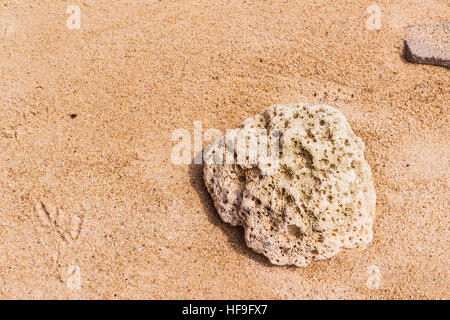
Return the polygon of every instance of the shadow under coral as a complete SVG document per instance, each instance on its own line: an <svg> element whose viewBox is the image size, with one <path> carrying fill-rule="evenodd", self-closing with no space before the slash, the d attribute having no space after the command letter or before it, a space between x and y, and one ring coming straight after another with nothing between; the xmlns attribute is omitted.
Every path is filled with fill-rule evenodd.
<svg viewBox="0 0 450 320"><path fill-rule="evenodd" d="M244 236L244 230L242 226L234 227L222 221L213 204L212 198L206 188L203 178L203 165L189 164L189 174L190 182L196 191L201 201L203 207L203 211L207 214L208 220L215 226L221 229L227 236L232 248L238 253L257 262L269 267L274 266L262 255L257 253L248 247L247 247Z"/></svg>

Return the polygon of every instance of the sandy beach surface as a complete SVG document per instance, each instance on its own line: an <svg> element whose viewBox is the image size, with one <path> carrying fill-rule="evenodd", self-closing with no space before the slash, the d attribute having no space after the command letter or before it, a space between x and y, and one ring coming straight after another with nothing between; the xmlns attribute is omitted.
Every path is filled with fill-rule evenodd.
<svg viewBox="0 0 450 320"><path fill-rule="evenodd" d="M0 1L0 298L38 299L135 299L184 298L203 299L448 299L450 290L449 255L449 129L450 69L409 63L403 57L403 39L410 24L450 21L450 6L446 0L397 1L377 0L375 10L372 1L163 1L145 0L123 1ZM172 132L180 127L194 134L194 121L201 121L204 130L214 127L224 132L271 105L292 102L326 103L341 110L366 145L366 157L374 176L377 199L374 238L366 250L346 250L330 259L313 263L305 268L271 266L267 259L246 247L242 229L222 223L204 186L200 165L176 165L171 162Z"/></svg>

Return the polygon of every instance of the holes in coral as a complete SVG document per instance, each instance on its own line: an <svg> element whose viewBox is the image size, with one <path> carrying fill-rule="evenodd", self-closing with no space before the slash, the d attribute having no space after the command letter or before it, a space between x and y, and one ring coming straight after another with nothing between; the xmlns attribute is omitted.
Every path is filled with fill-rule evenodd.
<svg viewBox="0 0 450 320"><path fill-rule="evenodd" d="M297 226L293 224L287 226L287 231L289 235L299 238L303 237L303 233L300 227Z"/></svg>
<svg viewBox="0 0 450 320"><path fill-rule="evenodd" d="M286 197L286 201L289 202L293 203L294 201L295 203L295 200L292 195L289 195L289 193Z"/></svg>

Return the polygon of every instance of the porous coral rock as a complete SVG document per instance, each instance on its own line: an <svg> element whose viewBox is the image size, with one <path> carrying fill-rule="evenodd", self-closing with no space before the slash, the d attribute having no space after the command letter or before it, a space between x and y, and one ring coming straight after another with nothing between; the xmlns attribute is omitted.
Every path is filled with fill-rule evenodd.
<svg viewBox="0 0 450 320"><path fill-rule="evenodd" d="M204 180L216 208L223 221L244 227L246 243L252 249L267 256L273 264L305 266L314 260L329 258L339 252L341 248L364 248L372 239L372 226L375 213L375 192L370 168L364 158L364 142L355 135L343 114L335 108L325 105L291 104L273 106L246 120L239 128L232 131L204 150ZM236 136L254 129L264 129L268 131L269 142L279 135L278 157L273 158L274 148L270 149L272 156L253 161L239 162L235 163L214 161L218 150L225 146L224 140L236 141ZM241 150L232 150L232 156L235 160L239 158ZM268 173L266 167L272 165L274 169Z"/></svg>

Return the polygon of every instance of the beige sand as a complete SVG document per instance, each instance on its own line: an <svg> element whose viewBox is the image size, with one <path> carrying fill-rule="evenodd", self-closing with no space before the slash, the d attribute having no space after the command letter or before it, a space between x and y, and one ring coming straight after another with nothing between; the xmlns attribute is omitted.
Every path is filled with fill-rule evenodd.
<svg viewBox="0 0 450 320"><path fill-rule="evenodd" d="M402 57L404 25L449 21L450 11L447 1L377 1L382 13L380 30L366 30L368 1L76 1L81 11L81 28L71 30L66 27L68 1L0 1L0 298L372 298L449 298L449 127L450 75L447 68L407 63ZM173 165L170 160L172 130L180 127L193 132L193 120L202 121L204 129L213 127L223 130L236 127L242 120L273 104L291 102L327 103L341 110L366 145L366 157L374 173L377 201L374 240L365 251L348 250L326 261L316 262L305 268L271 266L266 259L246 247L242 229L223 224L213 207L202 180L200 165Z"/></svg>

